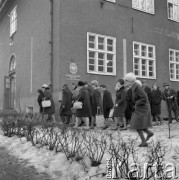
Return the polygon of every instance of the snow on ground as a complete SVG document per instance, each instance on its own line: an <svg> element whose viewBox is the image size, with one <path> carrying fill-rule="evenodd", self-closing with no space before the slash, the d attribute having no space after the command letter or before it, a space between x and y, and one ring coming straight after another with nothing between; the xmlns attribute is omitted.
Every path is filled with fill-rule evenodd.
<svg viewBox="0 0 179 180"><path fill-rule="evenodd" d="M46 150L45 147L41 148L34 147L30 142L26 142L25 138L12 137L12 138L5 137L1 131L0 134L0 144L8 149L10 153L16 156L21 159L29 161L29 165L33 165L39 172L46 172L51 176L53 180L86 180L87 177L91 176L100 172L106 172L106 159L110 157L109 154L106 153L103 158L102 163L99 167L91 167L88 164L89 171L85 174L83 167L77 162L71 162L66 160L66 156L62 153L57 153L57 154L53 151ZM162 125L153 127L152 130L155 134L149 142L152 140L161 139L166 146L171 150L167 152L165 163L174 163L176 167L176 172L179 177L179 123L173 122L171 125L171 139L168 138L168 126L166 123ZM136 138L137 134L133 131L127 130L120 133L125 137L130 135L132 138ZM91 180L103 180L107 178L101 176L91 178ZM141 154L147 149L145 148L140 148ZM178 149L178 153L174 152L177 147ZM114 130L112 133L116 133L117 134ZM139 141L138 139L138 143L140 143Z"/></svg>

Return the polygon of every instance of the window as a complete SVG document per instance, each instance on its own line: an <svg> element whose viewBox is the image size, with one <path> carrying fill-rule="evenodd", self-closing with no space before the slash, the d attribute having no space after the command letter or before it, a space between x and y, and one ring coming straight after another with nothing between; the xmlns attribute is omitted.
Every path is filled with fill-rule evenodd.
<svg viewBox="0 0 179 180"><path fill-rule="evenodd" d="M14 72L15 72L16 66L15 56L13 55L10 60L9 68L9 72L10 74Z"/></svg>
<svg viewBox="0 0 179 180"><path fill-rule="evenodd" d="M179 0L168 0L168 19L173 20L179 22Z"/></svg>
<svg viewBox="0 0 179 180"><path fill-rule="evenodd" d="M156 65L155 50L155 46L147 44L136 42L134 42L133 45L133 68L134 74L138 77L144 78L148 78L155 79L156 77Z"/></svg>
<svg viewBox="0 0 179 180"><path fill-rule="evenodd" d="M16 6L11 12L10 15L10 37L16 32L17 28L17 10L16 12L17 8Z"/></svg>
<svg viewBox="0 0 179 180"><path fill-rule="evenodd" d="M96 74L111 75L116 75L116 38L111 37L107 36L100 35L92 33L87 33L87 72L90 73Z"/></svg>
<svg viewBox="0 0 179 180"><path fill-rule="evenodd" d="M154 14L154 0L132 0L132 7L135 9L146 12L152 14Z"/></svg>
<svg viewBox="0 0 179 180"><path fill-rule="evenodd" d="M170 75L170 80L179 81L179 50L177 50L169 49L169 59Z"/></svg>

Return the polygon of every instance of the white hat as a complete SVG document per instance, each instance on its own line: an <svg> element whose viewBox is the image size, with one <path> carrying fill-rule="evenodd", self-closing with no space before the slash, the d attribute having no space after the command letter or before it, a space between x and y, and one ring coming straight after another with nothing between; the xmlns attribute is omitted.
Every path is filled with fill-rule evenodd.
<svg viewBox="0 0 179 180"><path fill-rule="evenodd" d="M43 84L42 87L43 88L47 88L50 87L46 84Z"/></svg>
<svg viewBox="0 0 179 180"><path fill-rule="evenodd" d="M142 85L142 84L140 80L136 80L135 82L139 84L141 87Z"/></svg>
<svg viewBox="0 0 179 180"><path fill-rule="evenodd" d="M136 80L136 76L131 72L129 73L127 73L124 78L124 80L130 81L131 82L135 82Z"/></svg>

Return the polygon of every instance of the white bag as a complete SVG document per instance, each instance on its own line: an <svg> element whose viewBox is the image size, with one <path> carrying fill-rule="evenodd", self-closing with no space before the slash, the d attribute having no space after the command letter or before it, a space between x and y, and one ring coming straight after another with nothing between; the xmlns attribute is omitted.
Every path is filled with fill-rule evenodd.
<svg viewBox="0 0 179 180"><path fill-rule="evenodd" d="M42 101L42 107L51 107L51 101L49 100L46 100Z"/></svg>
<svg viewBox="0 0 179 180"><path fill-rule="evenodd" d="M96 115L96 126L99 127L104 127L104 116L102 115Z"/></svg>
<svg viewBox="0 0 179 180"><path fill-rule="evenodd" d="M109 118L112 118L114 113L114 108L112 108L111 110L110 108Z"/></svg>
<svg viewBox="0 0 179 180"><path fill-rule="evenodd" d="M76 101L75 103L74 101L73 108L74 109L82 109L82 104L83 106L82 102L78 101Z"/></svg>

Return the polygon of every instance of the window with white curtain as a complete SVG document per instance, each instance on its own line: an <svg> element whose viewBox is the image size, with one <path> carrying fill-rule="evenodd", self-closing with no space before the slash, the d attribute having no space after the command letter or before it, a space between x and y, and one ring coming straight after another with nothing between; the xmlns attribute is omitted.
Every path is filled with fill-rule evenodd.
<svg viewBox="0 0 179 180"><path fill-rule="evenodd" d="M168 2L168 19L178 22L179 22L179 0L168 0L167 4Z"/></svg>
<svg viewBox="0 0 179 180"><path fill-rule="evenodd" d="M154 14L154 0L132 0L132 6L133 8L147 13Z"/></svg>
<svg viewBox="0 0 179 180"><path fill-rule="evenodd" d="M17 28L17 6L11 11L10 16L10 37L16 32Z"/></svg>
<svg viewBox="0 0 179 180"><path fill-rule="evenodd" d="M169 49L169 64L170 76L170 80L179 81L179 50Z"/></svg>

